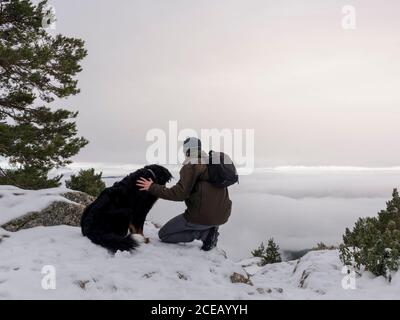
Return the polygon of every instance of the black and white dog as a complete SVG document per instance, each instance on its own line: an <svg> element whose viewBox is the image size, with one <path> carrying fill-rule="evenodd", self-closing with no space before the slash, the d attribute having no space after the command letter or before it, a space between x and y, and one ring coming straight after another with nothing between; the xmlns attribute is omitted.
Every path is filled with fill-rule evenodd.
<svg viewBox="0 0 400 320"><path fill-rule="evenodd" d="M172 177L171 173L164 167L157 165L149 165L132 173L120 181L115 183L112 187L106 188L93 203L86 207L82 216L81 221L82 234L87 237L94 243L102 246L113 252L118 250L125 251L129 251L137 247L138 243L133 239L132 234L139 234L143 235L143 228L146 217L148 213L158 198L147 192L140 191L135 182L140 178L152 179L154 183L165 185Z"/></svg>

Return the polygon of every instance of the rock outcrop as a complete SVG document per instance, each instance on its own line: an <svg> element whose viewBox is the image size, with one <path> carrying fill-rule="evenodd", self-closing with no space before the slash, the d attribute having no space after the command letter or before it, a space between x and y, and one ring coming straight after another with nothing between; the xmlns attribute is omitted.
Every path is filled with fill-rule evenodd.
<svg viewBox="0 0 400 320"><path fill-rule="evenodd" d="M52 202L42 210L29 212L22 216L14 219L2 225L1 227L8 231L14 232L19 230L31 228L39 226L55 226L60 225L79 226L82 213L86 206L91 203L94 199L93 197L82 192L71 191L61 194L62 198L59 200Z"/></svg>

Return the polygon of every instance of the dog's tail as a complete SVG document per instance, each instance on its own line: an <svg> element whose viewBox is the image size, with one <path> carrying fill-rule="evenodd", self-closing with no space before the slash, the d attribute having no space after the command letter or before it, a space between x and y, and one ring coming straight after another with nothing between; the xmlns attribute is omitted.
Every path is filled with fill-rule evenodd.
<svg viewBox="0 0 400 320"><path fill-rule="evenodd" d="M106 234L96 233L89 233L85 235L94 243L102 246L114 253L118 251L118 250L123 251L131 251L138 247L138 242L129 235L127 236L121 236L111 233Z"/></svg>

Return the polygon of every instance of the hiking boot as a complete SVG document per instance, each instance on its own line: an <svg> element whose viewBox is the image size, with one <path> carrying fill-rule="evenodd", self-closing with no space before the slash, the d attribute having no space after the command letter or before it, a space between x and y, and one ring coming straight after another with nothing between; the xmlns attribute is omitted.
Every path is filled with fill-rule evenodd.
<svg viewBox="0 0 400 320"><path fill-rule="evenodd" d="M205 251L209 251L216 247L217 245L219 233L218 231L218 227L214 227L212 228L211 228L207 235L206 239L203 241L203 245L201 248L201 250Z"/></svg>

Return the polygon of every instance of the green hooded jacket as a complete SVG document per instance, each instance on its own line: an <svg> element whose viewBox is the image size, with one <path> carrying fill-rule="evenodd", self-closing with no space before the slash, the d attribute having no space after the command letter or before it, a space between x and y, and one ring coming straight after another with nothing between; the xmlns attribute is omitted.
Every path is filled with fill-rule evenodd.
<svg viewBox="0 0 400 320"><path fill-rule="evenodd" d="M173 201L185 201L187 207L184 216L188 222L203 225L221 225L226 223L231 213L232 205L227 188L219 188L214 186L208 182L208 172L207 165L198 158L187 158L184 163L180 171L180 178L177 184L170 188L153 183L149 190L152 194L162 199ZM207 155L202 153L203 160Z"/></svg>

